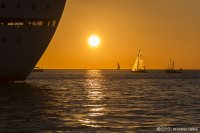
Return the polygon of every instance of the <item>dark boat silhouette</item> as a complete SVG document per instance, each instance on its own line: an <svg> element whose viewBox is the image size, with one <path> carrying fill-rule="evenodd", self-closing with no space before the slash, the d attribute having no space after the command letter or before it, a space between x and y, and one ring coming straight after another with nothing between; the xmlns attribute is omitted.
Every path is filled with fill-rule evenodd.
<svg viewBox="0 0 200 133"><path fill-rule="evenodd" d="M122 69L120 67L119 61L117 64L117 70L118 70Z"/></svg>
<svg viewBox="0 0 200 133"><path fill-rule="evenodd" d="M167 73L182 73L183 72L181 67L179 70L175 69L175 62L174 61L170 59L170 62L167 69L164 71Z"/></svg>

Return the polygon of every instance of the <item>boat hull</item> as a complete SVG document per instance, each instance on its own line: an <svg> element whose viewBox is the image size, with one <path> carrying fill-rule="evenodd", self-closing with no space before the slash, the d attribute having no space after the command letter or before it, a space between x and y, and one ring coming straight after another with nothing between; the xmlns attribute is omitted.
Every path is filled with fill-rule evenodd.
<svg viewBox="0 0 200 133"><path fill-rule="evenodd" d="M182 71L180 70L165 70L166 73L182 73Z"/></svg>
<svg viewBox="0 0 200 133"><path fill-rule="evenodd" d="M139 70L135 71L131 71L134 73L148 73L148 71L146 70Z"/></svg>
<svg viewBox="0 0 200 133"><path fill-rule="evenodd" d="M55 32L62 14L66 1L67 0L18 0L14 2L16 0L0 0L1 7L0 8L0 82L5 82L14 81L25 80L39 60L42 55L48 46Z"/></svg>
<svg viewBox="0 0 200 133"><path fill-rule="evenodd" d="M31 71L34 72L43 72L45 71L41 68L35 68Z"/></svg>

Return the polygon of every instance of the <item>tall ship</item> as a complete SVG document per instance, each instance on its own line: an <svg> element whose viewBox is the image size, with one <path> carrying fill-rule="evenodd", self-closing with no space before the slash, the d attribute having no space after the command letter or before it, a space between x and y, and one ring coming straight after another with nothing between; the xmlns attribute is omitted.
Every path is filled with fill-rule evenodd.
<svg viewBox="0 0 200 133"><path fill-rule="evenodd" d="M173 61L170 57L170 63L169 61L168 68L164 71L167 73L182 73L182 68L181 68L178 70L175 69L175 64L174 59Z"/></svg>
<svg viewBox="0 0 200 133"><path fill-rule="evenodd" d="M139 73L146 73L149 71L147 71L144 63L144 59L141 53L141 50L139 50L136 60L132 68L132 72Z"/></svg>
<svg viewBox="0 0 200 133"><path fill-rule="evenodd" d="M21 80L25 80L29 74L33 69L48 46L55 32L61 17L67 0L0 0L0 82L17 81Z"/></svg>

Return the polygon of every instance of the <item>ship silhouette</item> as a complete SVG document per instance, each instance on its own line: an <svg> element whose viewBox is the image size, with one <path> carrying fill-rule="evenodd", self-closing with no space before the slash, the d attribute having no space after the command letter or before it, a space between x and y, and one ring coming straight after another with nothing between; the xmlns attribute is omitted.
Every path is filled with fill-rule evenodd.
<svg viewBox="0 0 200 133"><path fill-rule="evenodd" d="M67 0L0 0L0 82L16 81L21 80L25 80L29 74L33 69L48 46L55 32L61 17L66 1Z"/></svg>

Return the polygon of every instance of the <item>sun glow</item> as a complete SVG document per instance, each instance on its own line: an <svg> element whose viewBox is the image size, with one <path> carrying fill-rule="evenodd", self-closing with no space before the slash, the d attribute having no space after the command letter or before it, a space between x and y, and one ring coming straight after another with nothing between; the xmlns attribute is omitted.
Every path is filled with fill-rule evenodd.
<svg viewBox="0 0 200 133"><path fill-rule="evenodd" d="M88 40L88 44L92 47L96 47L99 46L100 42L100 38L98 36L94 35L93 35L91 36L90 36Z"/></svg>

